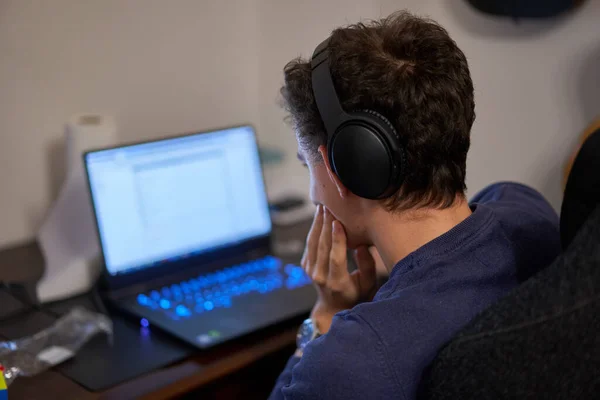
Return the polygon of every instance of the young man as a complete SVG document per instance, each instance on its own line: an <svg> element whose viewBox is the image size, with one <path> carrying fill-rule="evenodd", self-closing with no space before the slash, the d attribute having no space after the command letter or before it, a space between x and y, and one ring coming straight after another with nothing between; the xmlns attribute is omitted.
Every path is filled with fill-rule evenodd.
<svg viewBox="0 0 600 400"><path fill-rule="evenodd" d="M296 131L301 160L307 165L311 180L311 198L318 207L301 265L314 282L320 296L309 319L299 331L299 348L280 377L271 395L273 399L414 399L421 375L443 345L477 314L555 258L560 249L557 215L539 193L519 184L503 183L490 186L468 203L465 198L465 168L474 114L473 86L464 54L443 28L431 21L403 12L369 24L359 24L335 30L327 43L320 45L311 62L297 59L285 66L285 85L281 90ZM378 291L375 285L375 262L368 250L375 247L389 272L389 279ZM358 270L350 274L347 268L346 249L354 249ZM387 185L381 175L391 174ZM323 75L322 63L331 75ZM328 78L334 89L328 91Z"/></svg>

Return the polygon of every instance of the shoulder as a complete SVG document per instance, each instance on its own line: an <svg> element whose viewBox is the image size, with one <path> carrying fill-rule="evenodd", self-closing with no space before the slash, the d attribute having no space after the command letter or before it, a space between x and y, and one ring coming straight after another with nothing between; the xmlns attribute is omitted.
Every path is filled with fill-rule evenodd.
<svg viewBox="0 0 600 400"><path fill-rule="evenodd" d="M548 231L547 234L558 235L559 218L557 213L543 196L543 195L531 187L521 184L513 182L501 182L490 185L479 192L472 198L470 203L475 206L482 205L492 209L501 223L508 224L513 223L522 226L531 226L542 227Z"/></svg>
<svg viewBox="0 0 600 400"><path fill-rule="evenodd" d="M323 398L331 399L356 398L386 398L391 396L403 398L392 369L388 362L384 346L378 334L364 317L352 310L336 314L329 332L310 343L306 348L302 357L293 370L291 382L282 389L285 398L293 399L308 398L312 399Z"/></svg>
<svg viewBox="0 0 600 400"><path fill-rule="evenodd" d="M514 182L497 182L486 187L474 195L470 202L478 204L485 204L491 207L498 208L511 208L517 210L528 211L533 213L537 213L547 218L558 220L558 215L541 193L529 186Z"/></svg>
<svg viewBox="0 0 600 400"><path fill-rule="evenodd" d="M471 201L473 207L483 207L492 210L498 224L501 228L504 236L512 243L513 248L518 249L517 265L519 280L525 279L546 266L558 255L561 249L558 214L539 192L528 186L512 182L500 182L487 187L475 195Z"/></svg>

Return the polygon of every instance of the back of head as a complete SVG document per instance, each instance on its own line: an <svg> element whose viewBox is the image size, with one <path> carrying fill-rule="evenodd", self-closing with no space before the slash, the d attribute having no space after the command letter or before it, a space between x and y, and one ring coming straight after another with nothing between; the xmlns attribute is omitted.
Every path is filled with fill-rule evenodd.
<svg viewBox="0 0 600 400"><path fill-rule="evenodd" d="M407 170L401 188L383 203L389 211L403 210L416 207L449 207L458 195L464 195L467 152L470 144L470 131L475 118L473 86L465 56L443 28L433 21L415 16L406 12L398 12L382 20L352 25L334 30L329 45L329 57L332 79L342 107L348 111L367 109L374 110L388 119L398 132L406 151ZM318 147L327 143L327 135L316 105L312 89L310 61L295 59L284 68L285 84L281 90L286 108L290 113L300 146L315 159L319 158Z"/></svg>

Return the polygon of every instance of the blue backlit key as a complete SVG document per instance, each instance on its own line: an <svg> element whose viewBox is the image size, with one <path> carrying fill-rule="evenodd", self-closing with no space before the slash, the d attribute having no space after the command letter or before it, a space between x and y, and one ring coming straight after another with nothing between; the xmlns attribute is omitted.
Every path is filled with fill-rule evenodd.
<svg viewBox="0 0 600 400"><path fill-rule="evenodd" d="M235 277L235 273L233 269L232 268L228 268L228 269L224 271L224 273L226 277L227 280L230 280L234 278Z"/></svg>
<svg viewBox="0 0 600 400"><path fill-rule="evenodd" d="M159 304L161 308L166 310L170 308L171 306L171 302L169 300L165 299L161 299L159 303Z"/></svg>
<svg viewBox="0 0 600 400"><path fill-rule="evenodd" d="M175 312L178 316L183 317L188 317L191 315L191 311L185 306L183 305L179 305L175 308Z"/></svg>
<svg viewBox="0 0 600 400"><path fill-rule="evenodd" d="M272 271L277 270L279 266L276 259L271 257L270 257L265 260L265 268Z"/></svg>
<svg viewBox="0 0 600 400"><path fill-rule="evenodd" d="M137 297L138 304L142 305L143 306L149 306L151 301L149 297L147 295L143 294L139 294Z"/></svg>
<svg viewBox="0 0 600 400"><path fill-rule="evenodd" d="M175 320L189 317L194 313L201 313L232 306L233 298L250 293L265 294L285 286L289 289L294 289L312 283L300 266L288 264L280 272L281 260L270 256L259 260L255 260L203 275L144 294L139 294L136 301L139 305L153 309L162 309Z"/></svg>

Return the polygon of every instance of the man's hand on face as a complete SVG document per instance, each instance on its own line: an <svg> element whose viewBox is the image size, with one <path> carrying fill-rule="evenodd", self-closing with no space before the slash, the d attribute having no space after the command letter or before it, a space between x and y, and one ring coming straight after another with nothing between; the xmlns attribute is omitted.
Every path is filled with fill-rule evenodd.
<svg viewBox="0 0 600 400"><path fill-rule="evenodd" d="M321 333L328 332L334 315L339 312L353 307L358 303L372 300L376 290L376 273L375 262L367 247L361 247L355 250L355 259L358 269L352 273L348 272L346 234L341 223L333 218L332 214L321 205L319 205L310 230L301 264L304 270L313 281L318 291L318 298L311 315Z"/></svg>

